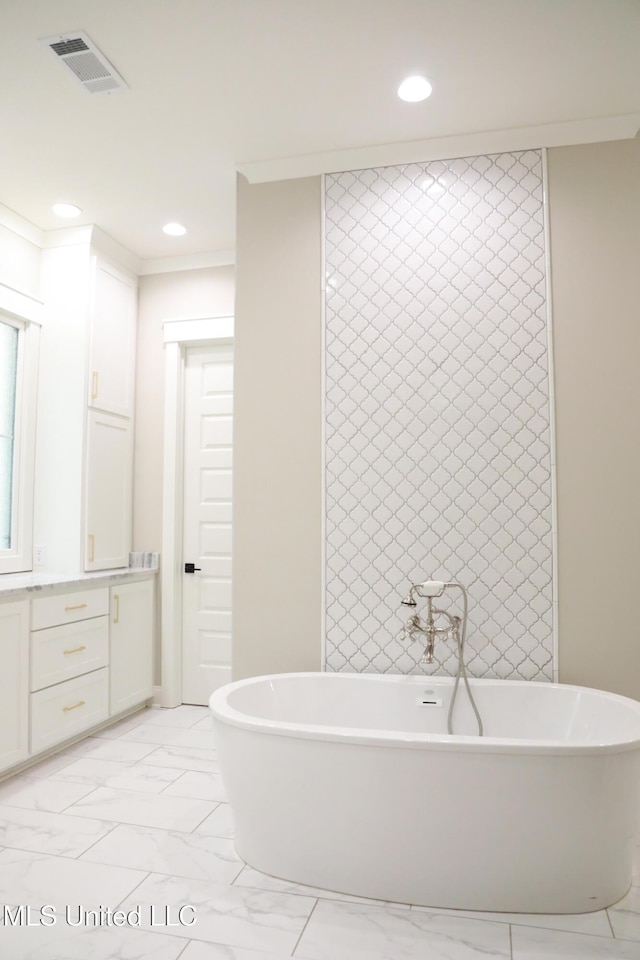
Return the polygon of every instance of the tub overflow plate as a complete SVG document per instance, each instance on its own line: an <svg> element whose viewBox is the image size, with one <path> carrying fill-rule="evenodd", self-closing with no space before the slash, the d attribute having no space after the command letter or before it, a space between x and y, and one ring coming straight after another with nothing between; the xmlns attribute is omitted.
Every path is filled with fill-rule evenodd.
<svg viewBox="0 0 640 960"><path fill-rule="evenodd" d="M419 706L437 706L441 707L443 702L442 697L437 695L435 691L427 689L417 698L416 703Z"/></svg>

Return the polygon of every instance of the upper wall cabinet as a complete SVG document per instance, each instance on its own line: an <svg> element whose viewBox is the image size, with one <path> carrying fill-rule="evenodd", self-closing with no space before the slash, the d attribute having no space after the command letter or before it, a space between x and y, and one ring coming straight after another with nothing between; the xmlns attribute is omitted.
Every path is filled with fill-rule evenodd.
<svg viewBox="0 0 640 960"><path fill-rule="evenodd" d="M136 313L136 300L137 294L135 280L98 255L94 257L94 268L90 318L89 403L91 407L126 417L133 416Z"/></svg>

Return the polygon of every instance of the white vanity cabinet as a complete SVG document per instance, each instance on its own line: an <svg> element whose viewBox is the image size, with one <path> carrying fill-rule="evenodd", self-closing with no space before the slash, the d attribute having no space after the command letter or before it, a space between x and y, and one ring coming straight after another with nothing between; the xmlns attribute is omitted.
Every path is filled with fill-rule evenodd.
<svg viewBox="0 0 640 960"><path fill-rule="evenodd" d="M7 611L7 629L2 632L1 654L6 651L8 669L0 671L0 718L5 717L0 733L0 753L5 750L6 760L0 754L0 771L80 735L132 708L143 705L153 695L154 578L128 580L124 579L112 585L106 580L68 592L47 591L31 600L30 631L28 619L29 603L0 605L0 613ZM29 750L27 754L26 739L29 730Z"/></svg>
<svg viewBox="0 0 640 960"><path fill-rule="evenodd" d="M101 256L95 255L93 259L93 276L90 321L90 340L88 402L90 407L129 418L133 417L137 287L134 279Z"/></svg>
<svg viewBox="0 0 640 960"><path fill-rule="evenodd" d="M32 754L42 751L108 719L108 615L109 591L107 587L34 599L32 603L30 646L30 749Z"/></svg>
<svg viewBox="0 0 640 960"><path fill-rule="evenodd" d="M0 772L25 760L28 755L28 694L29 604L27 600L0 604Z"/></svg>
<svg viewBox="0 0 640 960"><path fill-rule="evenodd" d="M153 641L154 581L146 580L112 587L110 607L110 651L109 655L110 713L116 715L150 698L153 692Z"/></svg>

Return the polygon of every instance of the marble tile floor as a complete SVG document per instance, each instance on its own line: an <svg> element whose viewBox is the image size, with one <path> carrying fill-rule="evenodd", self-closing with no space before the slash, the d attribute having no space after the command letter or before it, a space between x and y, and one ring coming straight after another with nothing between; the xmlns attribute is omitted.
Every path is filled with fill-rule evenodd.
<svg viewBox="0 0 640 960"><path fill-rule="evenodd" d="M171 710L149 709L121 722L0 784L0 960L279 960L632 960L640 960L640 845L638 849L638 883L619 904L596 913L574 916L552 916L472 913L374 901L280 881L257 872L238 858L233 843L233 825L217 762L206 708L184 706ZM118 909L122 925L108 912Z"/></svg>

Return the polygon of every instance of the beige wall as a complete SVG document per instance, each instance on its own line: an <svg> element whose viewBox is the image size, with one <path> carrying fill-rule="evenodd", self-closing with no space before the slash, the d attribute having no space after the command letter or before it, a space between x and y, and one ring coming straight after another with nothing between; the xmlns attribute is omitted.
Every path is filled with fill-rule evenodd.
<svg viewBox="0 0 640 960"><path fill-rule="evenodd" d="M163 441L164 421L164 368L163 321L174 318L190 319L200 317L230 316L234 311L234 266L225 266L141 277L139 289L136 394L133 517L133 551L161 552L162 545ZM155 682L160 683L160 649L159 632L156 628ZM157 588L157 609L156 624L159 625L160 592Z"/></svg>
<svg viewBox="0 0 640 960"><path fill-rule="evenodd" d="M272 672L320 669L322 463L321 458L321 182L319 177L251 186L242 178L238 179L237 280L234 358L234 405L233 678Z"/></svg>
<svg viewBox="0 0 640 960"><path fill-rule="evenodd" d="M548 153L557 428L559 550L559 664L561 681L595 686L640 698L640 675L636 599L640 592L640 470L638 362L640 350L640 140L551 149ZM321 322L320 179L316 178L252 186L239 181L238 258L236 328L236 410L234 512L234 676L319 667L320 658L321 598Z"/></svg>
<svg viewBox="0 0 640 960"><path fill-rule="evenodd" d="M234 266L225 266L141 277L139 283L138 330L136 388L134 504L133 550L159 552L162 544L162 517L164 378L163 322L168 319L227 316L234 313Z"/></svg>
<svg viewBox="0 0 640 960"><path fill-rule="evenodd" d="M640 388L640 139L553 149L548 151L556 401L559 556L559 664L561 681L605 688L640 699L640 651L637 600L640 595Z"/></svg>

